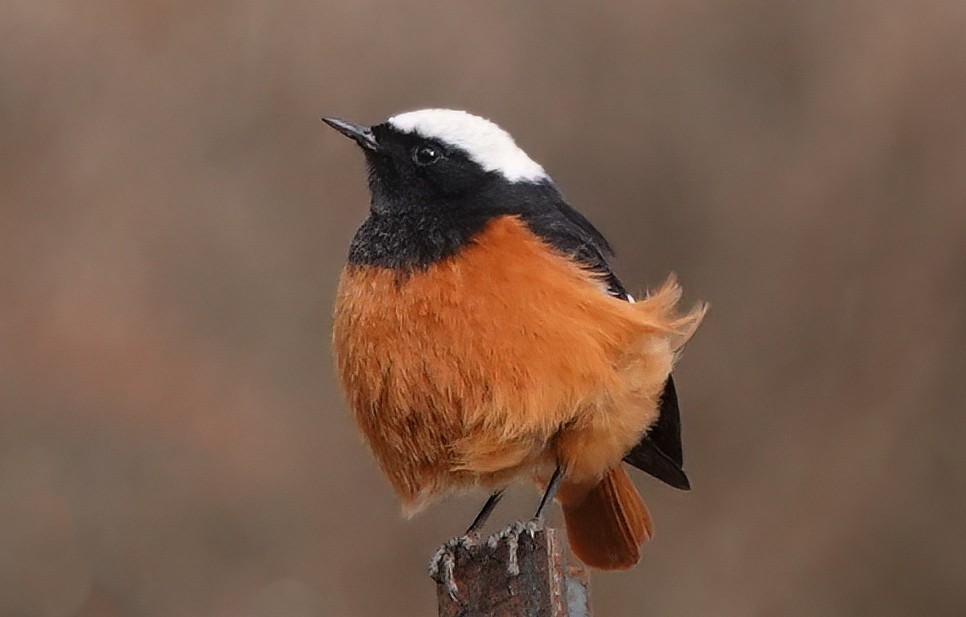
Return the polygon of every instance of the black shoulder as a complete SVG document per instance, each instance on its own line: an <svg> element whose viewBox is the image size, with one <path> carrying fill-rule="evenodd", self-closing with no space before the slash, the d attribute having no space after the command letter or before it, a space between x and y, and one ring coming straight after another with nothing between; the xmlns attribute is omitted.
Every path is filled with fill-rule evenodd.
<svg viewBox="0 0 966 617"><path fill-rule="evenodd" d="M530 204L519 213L521 217L531 230L544 241L572 259L599 274L607 284L611 295L627 300L627 291L612 270L608 261L614 254L612 247L603 235L585 216L568 204L556 190L551 187L539 202Z"/></svg>

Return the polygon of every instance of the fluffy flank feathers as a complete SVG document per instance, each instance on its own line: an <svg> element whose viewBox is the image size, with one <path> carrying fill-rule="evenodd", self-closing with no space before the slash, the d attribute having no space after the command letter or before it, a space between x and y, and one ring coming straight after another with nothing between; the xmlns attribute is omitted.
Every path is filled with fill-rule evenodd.
<svg viewBox="0 0 966 617"><path fill-rule="evenodd" d="M698 303L688 311L684 313L677 313L677 306L683 292L673 272L658 289L649 293L642 299L631 305L640 314L646 316L651 325L670 334L669 340L672 351L677 351L683 347L692 336L702 321L708 309L708 303Z"/></svg>

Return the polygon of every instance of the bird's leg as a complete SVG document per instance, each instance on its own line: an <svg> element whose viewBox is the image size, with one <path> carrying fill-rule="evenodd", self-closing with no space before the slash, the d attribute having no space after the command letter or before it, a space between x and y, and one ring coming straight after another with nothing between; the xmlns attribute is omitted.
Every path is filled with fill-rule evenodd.
<svg viewBox="0 0 966 617"><path fill-rule="evenodd" d="M544 509L557 493L562 477L562 468L558 464L550 480L536 512L534 516L535 519L542 519Z"/></svg>
<svg viewBox="0 0 966 617"><path fill-rule="evenodd" d="M467 535L477 532L486 522L495 507L503 497L504 488L492 493L466 532Z"/></svg>

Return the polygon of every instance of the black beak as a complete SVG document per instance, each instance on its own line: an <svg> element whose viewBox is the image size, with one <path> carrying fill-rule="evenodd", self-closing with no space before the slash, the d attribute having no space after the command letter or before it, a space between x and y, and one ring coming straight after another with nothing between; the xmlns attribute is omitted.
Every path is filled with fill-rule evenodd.
<svg viewBox="0 0 966 617"><path fill-rule="evenodd" d="M356 142L360 147L373 152L379 151L379 145L372 132L371 128L336 118L330 117L322 117L323 122Z"/></svg>

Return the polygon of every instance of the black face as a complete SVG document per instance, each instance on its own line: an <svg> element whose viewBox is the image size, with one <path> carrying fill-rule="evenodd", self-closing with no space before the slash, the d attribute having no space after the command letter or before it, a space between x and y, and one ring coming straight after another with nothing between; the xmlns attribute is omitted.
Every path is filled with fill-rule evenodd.
<svg viewBox="0 0 966 617"><path fill-rule="evenodd" d="M490 186L503 180L499 174L485 171L461 150L440 141L398 131L386 122L371 128L379 149L365 151L369 172L369 185L372 196L372 211L382 214L423 213L430 215L465 207Z"/></svg>

